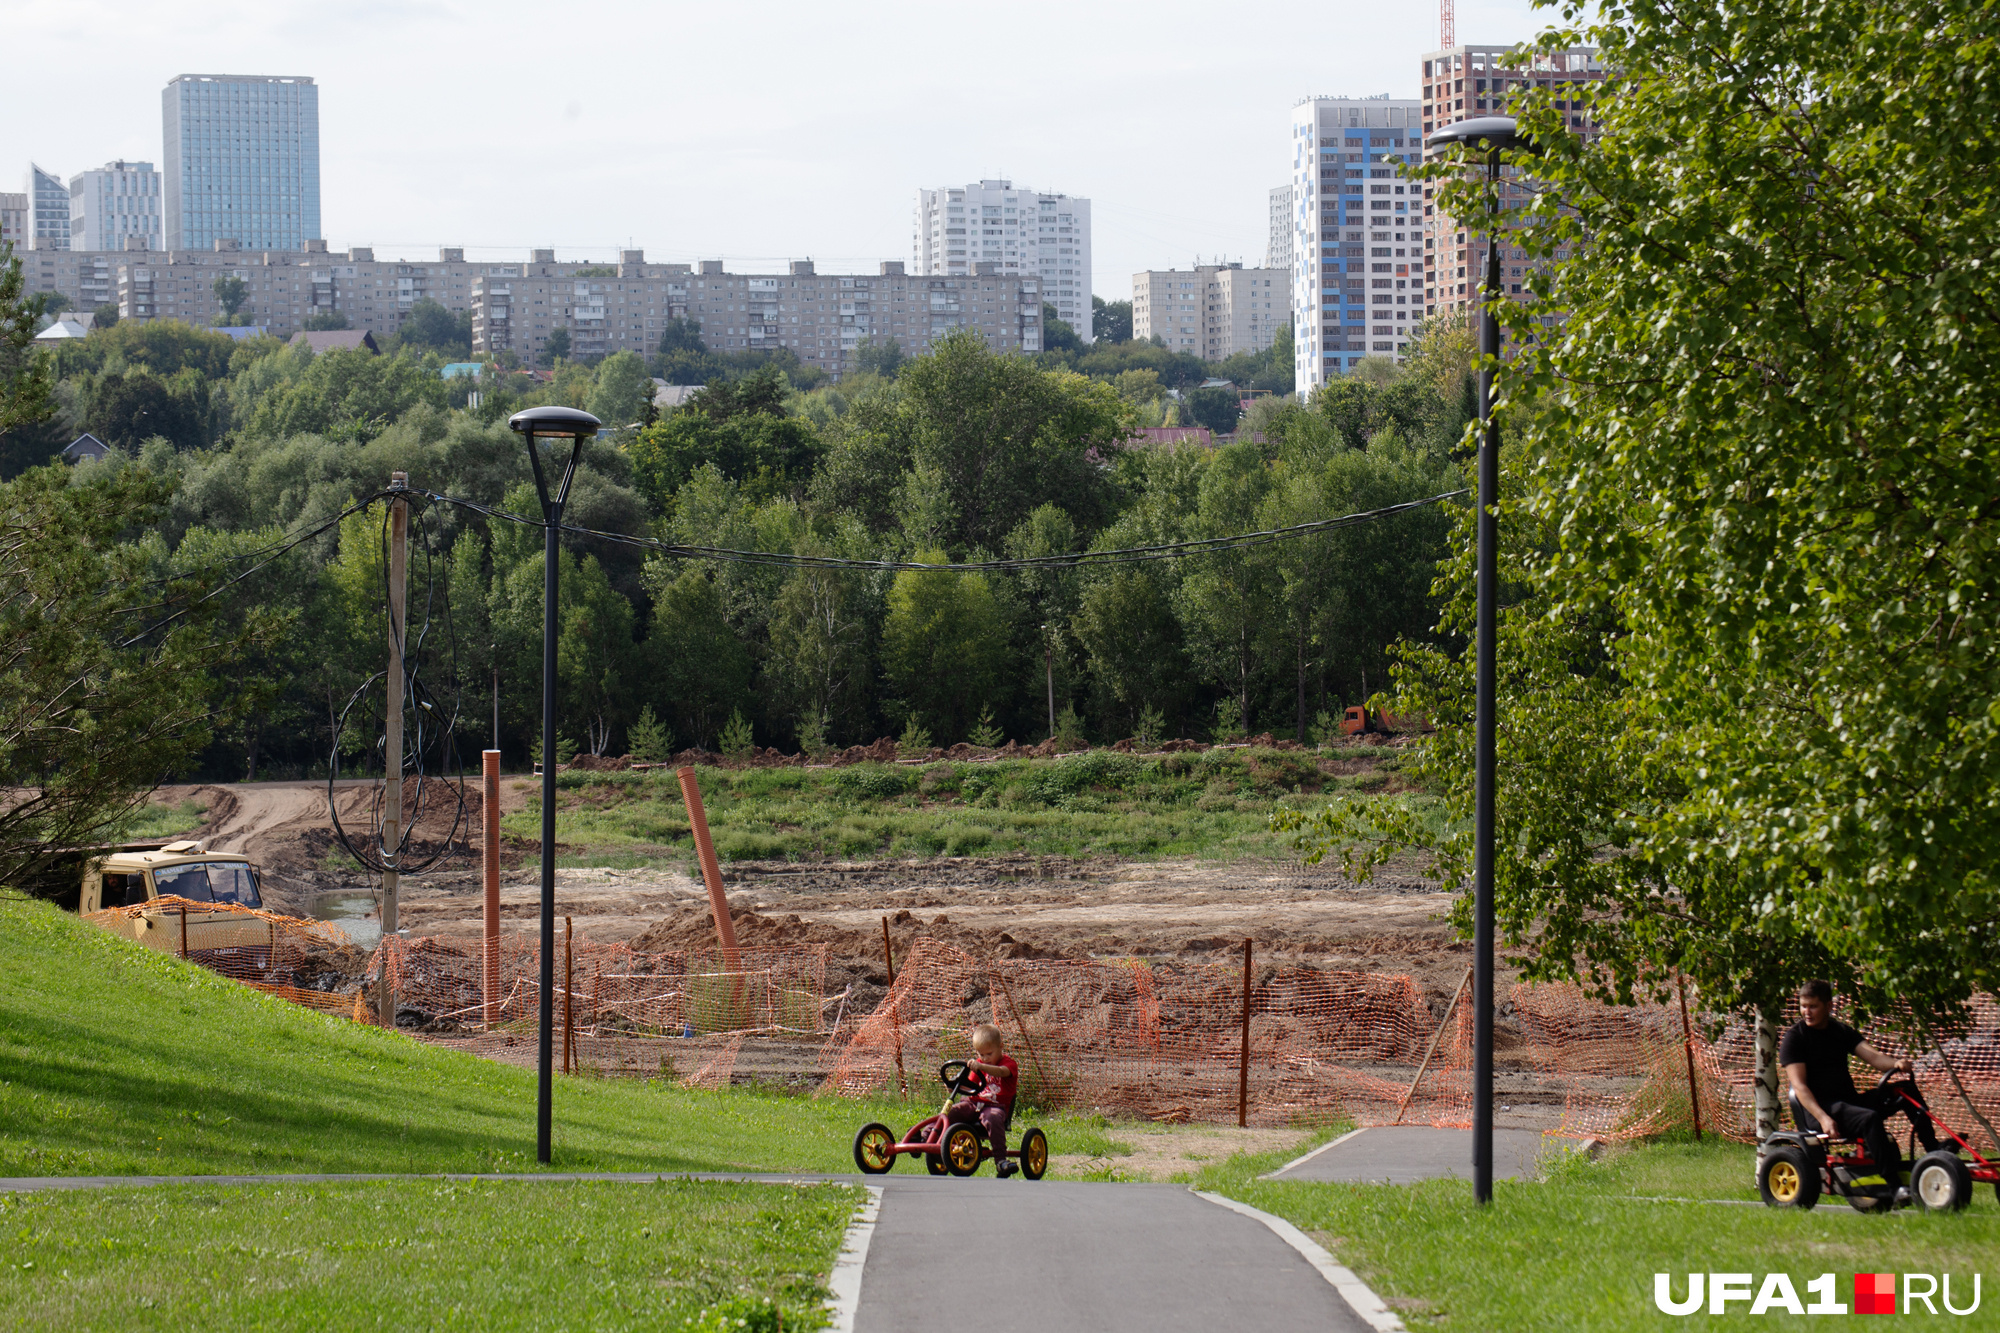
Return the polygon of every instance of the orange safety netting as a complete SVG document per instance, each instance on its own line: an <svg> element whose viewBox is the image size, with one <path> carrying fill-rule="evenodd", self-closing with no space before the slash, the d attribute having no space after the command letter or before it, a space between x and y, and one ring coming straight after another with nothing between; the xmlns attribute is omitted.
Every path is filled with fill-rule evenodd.
<svg viewBox="0 0 2000 1333"><path fill-rule="evenodd" d="M1193 964L1131 960L981 960L937 941L918 941L873 1013L850 1014L846 993L825 995L826 946L646 951L581 940L558 947L554 997L557 1063L566 1071L676 1079L688 1086L721 1087L740 1077L815 1082L826 1092L855 1096L896 1090L930 1099L939 1062L968 1055L971 1025L996 1022L1020 1065L1029 1101L1172 1121L1229 1122L1242 1106L1251 1123L1469 1124L1473 1018L1468 998L1447 1007L1427 1001L1411 976L1260 962L1248 980L1249 1055L1242 1059L1246 983L1240 959ZM392 937L368 955L335 926L235 906L166 899L89 914L104 928L302 1005L371 1023L385 960L397 1000L398 1024L426 1041L525 1066L536 1059L540 953L532 936L504 936L494 950L490 999L478 939ZM1746 1015L1681 1014L1677 1005L1606 1006L1568 985L1519 984L1503 997L1496 1075L1500 1108L1555 1121L1558 1134L1620 1140L1688 1122L1691 1084L1705 1129L1747 1141L1755 1138L1753 1022ZM1992 1144L1964 1102L2000 1121L2000 1003L1982 994L1935 1048L1911 1045L1907 1020L1880 1018L1863 1032L1885 1054L1913 1057L1917 1079L1936 1113L1976 1144ZM1877 1075L1856 1063L1856 1082L1866 1089Z"/></svg>

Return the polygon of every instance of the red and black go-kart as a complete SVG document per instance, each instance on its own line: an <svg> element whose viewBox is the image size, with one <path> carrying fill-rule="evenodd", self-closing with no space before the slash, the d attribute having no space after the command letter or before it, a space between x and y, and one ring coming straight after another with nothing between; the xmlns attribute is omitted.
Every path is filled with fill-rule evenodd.
<svg viewBox="0 0 2000 1333"><path fill-rule="evenodd" d="M1812 1209L1826 1192L1842 1197L1858 1212L1883 1212L1895 1207L1899 1182L1870 1159L1859 1140L1793 1131L1778 1131L1759 1147L1757 1179L1762 1202L1771 1207ZM1908 1168L1908 1202L1928 1211L1958 1211L1969 1205L1974 1182L1993 1184L2000 1198L2000 1162L1984 1157L1932 1110L1930 1119L1946 1143L1936 1151L1925 1153ZM1909 1085L1910 1079L1883 1080L1884 1084ZM1872 1177L1880 1184L1857 1184Z"/></svg>
<svg viewBox="0 0 2000 1333"><path fill-rule="evenodd" d="M954 1060L941 1064L938 1075L949 1091L947 1099L940 1112L914 1125L899 1142L885 1125L870 1122L857 1132L853 1146L854 1161L864 1174L882 1174L891 1170L898 1155L921 1155L930 1174L964 1177L974 1174L982 1163L993 1155L982 1137L971 1125L946 1126L945 1111L969 1089L969 1072L966 1061ZM1029 1127L1021 1137L1018 1149L1000 1155L1018 1161L1022 1175L1031 1180L1041 1180L1047 1168L1048 1142L1040 1127Z"/></svg>

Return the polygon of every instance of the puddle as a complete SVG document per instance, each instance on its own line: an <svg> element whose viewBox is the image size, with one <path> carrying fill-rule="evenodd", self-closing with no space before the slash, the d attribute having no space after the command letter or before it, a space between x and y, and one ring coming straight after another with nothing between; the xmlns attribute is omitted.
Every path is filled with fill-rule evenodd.
<svg viewBox="0 0 2000 1333"><path fill-rule="evenodd" d="M309 909L312 918L339 926L359 948L372 951L381 939L381 921L373 893L342 890L316 895L311 901Z"/></svg>

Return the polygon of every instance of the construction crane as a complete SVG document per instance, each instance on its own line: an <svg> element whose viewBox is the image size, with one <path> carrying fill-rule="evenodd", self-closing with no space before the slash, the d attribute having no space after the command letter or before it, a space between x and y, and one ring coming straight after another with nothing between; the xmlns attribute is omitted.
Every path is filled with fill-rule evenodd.
<svg viewBox="0 0 2000 1333"><path fill-rule="evenodd" d="M1455 17L1454 0L1440 0L1440 49L1449 50L1455 45Z"/></svg>

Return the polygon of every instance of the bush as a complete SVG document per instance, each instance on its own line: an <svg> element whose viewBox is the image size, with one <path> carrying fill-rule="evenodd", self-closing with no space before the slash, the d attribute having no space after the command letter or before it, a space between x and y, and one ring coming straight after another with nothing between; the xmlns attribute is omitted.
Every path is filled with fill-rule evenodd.
<svg viewBox="0 0 2000 1333"><path fill-rule="evenodd" d="M873 799L886 799L905 794L915 787L918 776L910 770L894 766L869 763L843 768L831 776L830 785L838 792L852 796Z"/></svg>

